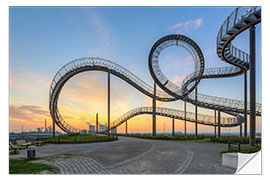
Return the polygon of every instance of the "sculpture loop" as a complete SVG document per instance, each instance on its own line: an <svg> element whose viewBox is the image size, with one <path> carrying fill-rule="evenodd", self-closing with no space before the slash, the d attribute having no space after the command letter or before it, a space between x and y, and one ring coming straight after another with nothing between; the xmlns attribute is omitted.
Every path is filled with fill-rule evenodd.
<svg viewBox="0 0 270 180"><path fill-rule="evenodd" d="M154 80L163 91L156 90L156 99L160 101L169 102L179 100L185 100L190 103L195 104L200 107L216 110L227 113L235 117L229 118L225 117L221 118L221 127L230 127L237 126L244 122L243 116L239 115L244 113L244 105L243 101L200 94L197 95L197 100L196 102L193 90L197 86L201 79L210 78L221 78L239 76L249 69L249 55L233 46L231 42L236 36L251 26L261 22L261 7L254 7L237 7L223 23L218 33L217 40L217 54L222 60L232 65L227 67L214 68L204 69L204 57L199 47L194 41L187 37L179 34L169 35L162 38L155 43L150 52L148 62L150 73ZM70 78L79 73L86 71L101 71L110 73L122 79L144 94L152 98L154 97L153 87L144 82L134 74L123 67L111 61L99 58L91 57L73 60L65 65L57 72L52 81L49 92L49 107L51 116L54 122L64 131L68 133L76 132L80 131L66 123L58 110L58 101L59 95L64 85ZM195 71L184 78L181 88L167 79L160 69L158 62L158 57L162 50L170 46L179 46L184 48L192 55L195 65ZM131 110L111 123L111 129L115 128L136 115L145 114L151 114L153 111L152 107L139 107ZM195 122L193 113L188 112L186 120L184 118L183 111L167 108L159 107L155 110L157 115ZM213 116L198 114L198 123L211 126L218 126L214 122ZM261 104L256 103L256 115L261 116Z"/></svg>

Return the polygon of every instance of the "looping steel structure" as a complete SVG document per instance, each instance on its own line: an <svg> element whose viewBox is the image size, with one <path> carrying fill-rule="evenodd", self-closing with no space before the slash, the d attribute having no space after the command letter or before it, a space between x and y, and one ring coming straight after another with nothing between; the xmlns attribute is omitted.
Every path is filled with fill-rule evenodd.
<svg viewBox="0 0 270 180"><path fill-rule="evenodd" d="M177 34L169 35L162 38L157 41L153 46L151 50L149 55L149 59L148 63L150 72L154 80L163 90L169 94L174 97L181 97L185 96L194 90L200 81L204 71L204 59L203 54L201 50L197 44L191 39L183 35ZM181 88L176 85L172 82L168 80L162 72L159 66L158 62L161 51L170 46L178 46L183 48L187 50L191 55L194 61L195 66L195 70L187 80L187 78L184 80ZM194 81L190 81L191 78Z"/></svg>
<svg viewBox="0 0 270 180"><path fill-rule="evenodd" d="M217 54L222 60L232 65L227 67L204 69L204 57L199 47L194 41L187 37L179 34L165 36L156 42L150 51L148 64L151 75L156 84L164 91L156 90L156 100L167 102L182 100L201 107L220 111L235 116L230 118L225 117L221 118L220 127L232 127L240 125L244 122L244 118L240 115L244 114L244 103L243 101L200 94L197 94L197 101L195 98L194 87L195 89L201 79L212 78L222 78L238 76L246 72L249 68L249 55L241 50L233 46L231 42L236 36L248 28L260 22L261 18L261 11L260 7L237 7L228 17L221 26L217 36ZM73 127L64 121L58 109L58 101L59 95L64 85L70 78L79 73L86 71L101 71L110 73L122 79L141 92L152 98L154 97L154 88L143 81L134 74L123 67L111 61L99 58L90 57L92 58L83 58L74 60L65 65L57 72L52 81L49 92L49 105L50 113L54 122L65 132L70 133L79 132L79 129ZM158 62L159 55L163 49L171 46L179 46L186 49L192 55L195 65L195 71L187 76L183 81L181 88L168 80L161 71ZM194 113L187 112L185 119L184 111L160 107L156 107L156 114L161 116L172 117L176 119L185 120L195 123ZM110 129L114 129L134 116L142 114L152 114L154 108L150 107L139 107L131 110L111 123ZM198 114L197 123L212 126L216 126L213 116ZM256 115L261 117L261 104L256 103ZM249 108L246 113L250 113Z"/></svg>

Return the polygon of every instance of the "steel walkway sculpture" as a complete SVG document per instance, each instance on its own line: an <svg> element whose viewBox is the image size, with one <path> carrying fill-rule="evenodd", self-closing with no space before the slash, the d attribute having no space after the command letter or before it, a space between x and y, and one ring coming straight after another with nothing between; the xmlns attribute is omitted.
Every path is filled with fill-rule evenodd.
<svg viewBox="0 0 270 180"><path fill-rule="evenodd" d="M156 90L156 100L168 102L179 100L185 100L185 101L203 108L218 110L222 112L235 116L231 118L221 118L220 127L231 127L240 125L244 122L244 118L240 115L244 113L244 102L242 101L200 94L195 95L193 91L199 83L201 79L212 78L222 78L238 76L246 72L249 68L249 55L233 46L231 42L237 35L253 25L260 23L261 15L261 7L237 7L228 17L222 25L217 36L217 54L222 60L232 65L227 67L204 69L204 57L198 45L192 40L186 36L177 34L165 36L156 42L150 51L148 63L150 72L155 82L163 91ZM65 132L70 133L79 132L79 129L73 127L66 123L58 110L58 100L60 92L64 85L70 78L79 73L86 71L103 71L114 75L122 79L149 97L154 98L154 88L143 81L134 74L123 67L111 61L99 58L89 57L91 58L83 58L74 60L63 66L54 77L51 84L49 92L49 105L50 113L54 122ZM183 81L180 87L168 80L161 71L158 62L158 57L161 51L170 46L179 46L184 48L192 55L195 65L195 71L186 77ZM172 117L176 119L185 120L195 123L194 113L186 112L186 119L183 111L160 107L156 107L156 114L161 116ZM153 107L139 107L131 110L111 123L110 129L116 128L134 116L142 114L153 114ZM198 114L197 123L212 126L216 126L213 116ZM261 117L261 104L256 103L256 115ZM249 108L246 112L249 113Z"/></svg>

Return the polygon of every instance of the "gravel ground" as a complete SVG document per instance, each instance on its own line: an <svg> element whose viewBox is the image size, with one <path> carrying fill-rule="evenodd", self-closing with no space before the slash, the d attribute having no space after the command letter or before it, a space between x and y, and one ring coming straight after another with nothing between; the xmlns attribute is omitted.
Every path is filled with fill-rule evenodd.
<svg viewBox="0 0 270 180"><path fill-rule="evenodd" d="M118 141L102 143L78 144L47 144L36 148L36 157L44 157L44 160L40 160L35 162L41 162L53 165L59 169L61 174L232 174L236 171L234 169L221 166L221 155L218 153L228 148L225 144L201 143L189 141L173 141L155 140L139 139L135 138L119 137ZM21 150L19 155L12 155L9 157L13 158L26 157L26 150Z"/></svg>

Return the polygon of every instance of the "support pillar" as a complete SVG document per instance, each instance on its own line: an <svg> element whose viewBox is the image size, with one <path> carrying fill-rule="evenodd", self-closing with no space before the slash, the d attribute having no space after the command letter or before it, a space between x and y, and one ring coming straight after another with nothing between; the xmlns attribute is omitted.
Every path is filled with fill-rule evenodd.
<svg viewBox="0 0 270 180"><path fill-rule="evenodd" d="M247 137L247 73L245 70L244 79L244 117L245 121L244 124L244 136Z"/></svg>
<svg viewBox="0 0 270 180"><path fill-rule="evenodd" d="M172 120L172 136L175 136L175 125L174 127L175 123L174 125L175 121L173 117Z"/></svg>
<svg viewBox="0 0 270 180"><path fill-rule="evenodd" d="M240 124L240 137L242 137L242 124Z"/></svg>
<svg viewBox="0 0 270 180"><path fill-rule="evenodd" d="M197 138L198 134L198 130L197 117L197 86L195 89L195 104L196 102L195 107L195 135Z"/></svg>
<svg viewBox="0 0 270 180"><path fill-rule="evenodd" d="M108 73L108 136L110 136L110 73Z"/></svg>
<svg viewBox="0 0 270 180"><path fill-rule="evenodd" d="M221 124L220 123L221 119L220 114L220 110L218 110L218 137L222 136L221 135L221 125L220 127Z"/></svg>
<svg viewBox="0 0 270 180"><path fill-rule="evenodd" d="M153 120L152 124L153 128L152 126L152 136L156 136L156 83L154 83L154 89L153 104L153 111L152 122Z"/></svg>
<svg viewBox="0 0 270 180"><path fill-rule="evenodd" d="M216 139L216 123L217 125L216 120L216 109L214 112L214 125L215 123L214 130L214 136Z"/></svg>
<svg viewBox="0 0 270 180"><path fill-rule="evenodd" d="M53 117L53 137L55 137L55 121Z"/></svg>
<svg viewBox="0 0 270 180"><path fill-rule="evenodd" d="M184 105L184 116L185 120L184 131L186 137L186 100L185 98Z"/></svg>
<svg viewBox="0 0 270 180"><path fill-rule="evenodd" d="M250 34L250 56L249 66L250 70L250 84L249 82L250 88L250 129L249 144L252 146L254 146L255 142L255 138L256 130L255 126L256 124L256 78L255 69L256 65L255 58L255 26L251 26L249 30Z"/></svg>
<svg viewBox="0 0 270 180"><path fill-rule="evenodd" d="M98 113L96 113L96 133L97 135L99 130L98 127Z"/></svg>
<svg viewBox="0 0 270 180"><path fill-rule="evenodd" d="M126 136L128 133L128 125L126 120Z"/></svg>

